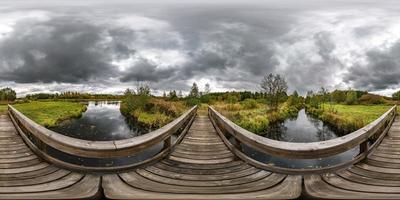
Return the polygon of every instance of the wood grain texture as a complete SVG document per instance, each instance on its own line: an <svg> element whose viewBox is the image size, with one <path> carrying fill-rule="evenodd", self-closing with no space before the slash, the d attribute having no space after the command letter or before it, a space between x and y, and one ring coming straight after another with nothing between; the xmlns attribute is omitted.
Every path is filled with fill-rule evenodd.
<svg viewBox="0 0 400 200"><path fill-rule="evenodd" d="M348 168L333 173L329 173L321 175L308 175L304 176L304 182L305 188L304 192L306 196L318 199L400 199L400 161L399 163L400 149L398 146L400 142L400 118L397 116L388 133L383 139L381 144L369 155L367 159Z"/></svg>
<svg viewBox="0 0 400 200"><path fill-rule="evenodd" d="M216 132L207 116L197 116L186 136L176 147L169 157L155 164L137 169L133 171L124 173L103 176L103 185L105 196L111 199L293 199L299 197L301 190L301 176L291 176L273 173L253 167L238 159L230 152Z"/></svg>
<svg viewBox="0 0 400 200"><path fill-rule="evenodd" d="M51 164L44 162L41 158L37 156L30 150L17 133L10 119L7 115L0 115L0 126L4 127L0 129L0 144L0 199L92 199L99 196L100 180L100 176L82 174L73 172L58 168Z"/></svg>

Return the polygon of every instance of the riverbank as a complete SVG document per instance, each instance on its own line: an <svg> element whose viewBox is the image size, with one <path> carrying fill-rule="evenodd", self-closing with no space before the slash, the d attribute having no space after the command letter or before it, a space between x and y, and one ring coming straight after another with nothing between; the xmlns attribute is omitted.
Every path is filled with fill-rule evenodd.
<svg viewBox="0 0 400 200"><path fill-rule="evenodd" d="M178 101L168 101L147 96L131 96L124 99L121 103L120 110L123 115L127 118L138 124L138 126L149 129L154 129L159 128L167 124L175 119L185 112L188 108L184 102Z"/></svg>
<svg viewBox="0 0 400 200"><path fill-rule="evenodd" d="M393 106L391 105L353 105L331 104L323 104L319 109L308 107L306 109L308 113L335 127L342 132L349 133L359 129L370 123L378 118Z"/></svg>
<svg viewBox="0 0 400 200"><path fill-rule="evenodd" d="M61 101L32 101L32 102L13 105L17 110L21 112L29 118L41 125L47 127L52 127L56 126L61 122L67 119L80 117L86 109L86 105L80 103Z"/></svg>
<svg viewBox="0 0 400 200"><path fill-rule="evenodd" d="M7 112L7 105L0 105L0 114L3 114Z"/></svg>
<svg viewBox="0 0 400 200"><path fill-rule="evenodd" d="M247 130L257 134L261 134L270 127L270 125L283 121L288 118L295 117L301 109L303 107L300 105L296 106L290 105L286 102L280 105L276 111L271 111L264 103L260 103L254 100L248 100L240 103L236 103L232 104L219 102L213 105L216 110L239 126Z"/></svg>

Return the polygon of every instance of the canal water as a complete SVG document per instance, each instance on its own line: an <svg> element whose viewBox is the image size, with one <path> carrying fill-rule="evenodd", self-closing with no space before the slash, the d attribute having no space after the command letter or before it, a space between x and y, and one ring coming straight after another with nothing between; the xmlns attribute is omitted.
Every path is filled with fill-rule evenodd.
<svg viewBox="0 0 400 200"><path fill-rule="evenodd" d="M90 101L88 103L86 112L82 113L82 117L78 118L71 119L64 121L58 126L50 129L71 137L87 140L105 141L110 140L117 140L131 138L148 132L148 130L144 130L125 118L120 112L120 102L116 101Z"/></svg>
<svg viewBox="0 0 400 200"><path fill-rule="evenodd" d="M305 109L301 109L296 117L287 119L282 123L278 123L274 125L263 134L263 136L272 139L281 141L294 142L315 142L328 140L333 139L339 137L344 134L338 130L333 127L326 124L317 118L306 113Z"/></svg>
<svg viewBox="0 0 400 200"><path fill-rule="evenodd" d="M345 134L315 117L306 113L305 109L301 109L296 117L287 119L283 122L277 123L267 130L261 135L267 138L282 141L297 143L302 143L323 141L333 139L341 136ZM351 159L357 155L359 151L358 147L337 155L324 158L308 159L288 159L266 155L255 150L249 147L244 146L244 151L253 158L259 161L272 164L278 166L292 168L315 168L329 166L343 162Z"/></svg>

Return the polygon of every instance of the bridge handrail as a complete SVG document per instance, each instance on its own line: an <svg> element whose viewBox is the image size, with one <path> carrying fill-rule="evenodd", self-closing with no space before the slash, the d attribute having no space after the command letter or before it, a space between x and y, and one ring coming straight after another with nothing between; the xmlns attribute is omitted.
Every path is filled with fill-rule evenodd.
<svg viewBox="0 0 400 200"><path fill-rule="evenodd" d="M209 115L217 129L224 129L229 134L233 136L238 143L243 143L262 152L270 155L279 156L287 158L304 159L312 159L326 157L339 154L360 145L361 153L369 152L368 145L368 139L384 126L393 121L396 114L396 106L394 106L377 119L364 127L347 135L333 139L325 141L305 143L298 143L279 141L263 137L246 130L237 125L222 115L209 105Z"/></svg>
<svg viewBox="0 0 400 200"><path fill-rule="evenodd" d="M128 156L134 155L154 145L164 141L168 146L171 146L171 136L185 124L194 118L196 114L197 106L194 106L179 117L161 128L146 134L132 138L120 140L104 141L94 141L84 140L66 136L48 129L38 124L30 119L10 105L8 105L9 114L18 127L20 125L41 141L51 147L66 153L76 156L94 158L108 158Z"/></svg>

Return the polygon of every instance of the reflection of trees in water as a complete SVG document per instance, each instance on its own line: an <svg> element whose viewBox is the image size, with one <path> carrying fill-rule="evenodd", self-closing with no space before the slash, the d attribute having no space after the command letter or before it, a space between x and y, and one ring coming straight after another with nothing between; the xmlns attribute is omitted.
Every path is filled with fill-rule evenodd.
<svg viewBox="0 0 400 200"><path fill-rule="evenodd" d="M146 127L141 127L137 121L132 117L124 117L124 120L127 125L128 125L129 129L135 133L135 136L137 136L145 134L151 131L153 131L152 130Z"/></svg>
<svg viewBox="0 0 400 200"><path fill-rule="evenodd" d="M314 125L314 126L317 130L316 134L319 141L323 141L328 140L334 138L338 135L340 135L341 134L336 134L337 132L335 129L327 124L326 124L319 119L308 114L306 114L307 120Z"/></svg>
<svg viewBox="0 0 400 200"><path fill-rule="evenodd" d="M267 129L263 135L263 136L274 140L285 141L285 133L286 133L288 128L285 126L283 122L279 123L274 124Z"/></svg>
<svg viewBox="0 0 400 200"><path fill-rule="evenodd" d="M101 105L118 105L121 103L118 101L95 101L92 103L96 106Z"/></svg>

